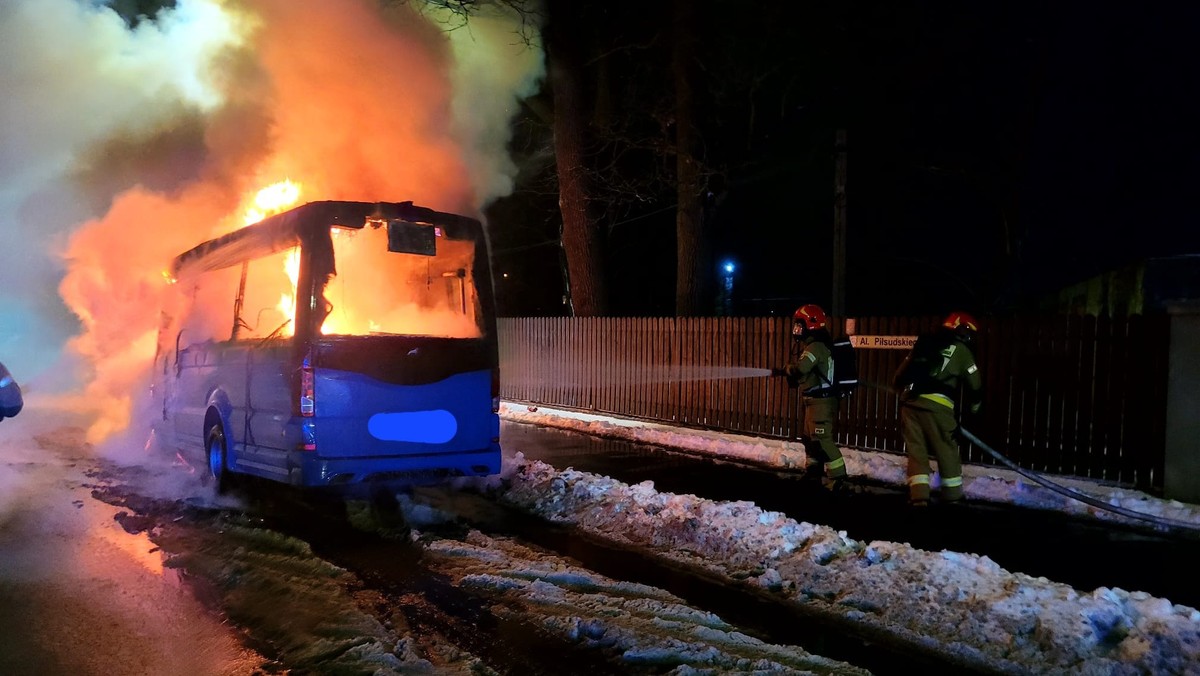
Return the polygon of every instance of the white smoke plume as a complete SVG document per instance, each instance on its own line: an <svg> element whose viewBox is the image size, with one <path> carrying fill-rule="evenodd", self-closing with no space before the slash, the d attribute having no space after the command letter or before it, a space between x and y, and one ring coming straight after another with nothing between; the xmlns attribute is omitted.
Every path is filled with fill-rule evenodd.
<svg viewBox="0 0 1200 676"><path fill-rule="evenodd" d="M63 266L55 254L66 236L95 210L70 178L89 149L126 129L152 130L167 124L183 109L210 110L219 103L218 92L205 85L203 55L237 43L235 29L214 4L186 3L159 25L145 24L133 31L108 8L67 0L0 2L0 106L0 228L5 246L0 249L0 357L24 383L43 381L61 376L62 362L52 370L67 338L79 329L56 293Z"/></svg>
<svg viewBox="0 0 1200 676"><path fill-rule="evenodd" d="M240 226L249 199L259 188L288 178L304 188L299 202L321 199L411 201L438 209L478 215L487 202L510 191L515 170L505 151L510 121L521 97L532 94L544 72L535 28L492 6L462 29L447 32L434 10L414 4L365 0L178 0L132 27L106 4L84 0L0 0L0 224L0 357L36 401L38 393L69 383L70 402L104 413L88 435L96 443L126 428L142 394L153 349L164 270L173 256L200 241Z"/></svg>
<svg viewBox="0 0 1200 676"><path fill-rule="evenodd" d="M507 4L482 5L465 23L455 24L456 18L441 13L440 19L443 26L459 26L449 32L455 65L452 73L455 128L468 145L464 148L477 194L487 197L505 196L511 192L517 169L506 149L510 139L509 122L514 118L519 101L536 93L545 73L536 13L519 14Z"/></svg>

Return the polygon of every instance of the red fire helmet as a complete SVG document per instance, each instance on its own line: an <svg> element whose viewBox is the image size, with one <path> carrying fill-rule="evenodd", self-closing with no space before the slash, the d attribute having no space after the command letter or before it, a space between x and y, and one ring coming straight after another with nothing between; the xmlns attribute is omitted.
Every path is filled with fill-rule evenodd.
<svg viewBox="0 0 1200 676"><path fill-rule="evenodd" d="M949 314L943 322L944 327L954 330L968 330L974 332L979 331L979 325L975 318L969 314L957 311Z"/></svg>
<svg viewBox="0 0 1200 676"><path fill-rule="evenodd" d="M806 304L797 309L794 314L794 323L802 323L807 330L813 330L826 328L828 324L828 319L826 314L822 308L815 304Z"/></svg>

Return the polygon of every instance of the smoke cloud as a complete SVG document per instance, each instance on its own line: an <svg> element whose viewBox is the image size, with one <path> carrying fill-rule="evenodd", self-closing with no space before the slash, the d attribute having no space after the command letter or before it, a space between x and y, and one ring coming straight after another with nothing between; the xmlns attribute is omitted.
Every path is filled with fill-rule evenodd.
<svg viewBox="0 0 1200 676"><path fill-rule="evenodd" d="M519 15L507 5L484 5L468 22L449 32L455 66L452 71L454 124L459 137L466 140L464 151L477 193L488 198L506 195L511 192L517 168L506 150L510 138L509 123L515 115L519 100L534 95L545 73L540 38L534 14ZM445 26L454 26L457 19L443 10L433 15Z"/></svg>
<svg viewBox="0 0 1200 676"><path fill-rule="evenodd" d="M173 256L201 241L239 227L256 190L286 178L302 186L301 200L413 201L436 209L478 215L489 201L510 191L515 169L507 156L508 124L521 97L531 94L544 73L535 27L495 7L485 8L464 27L448 32L437 9L418 4L359 0L181 0L132 27L105 4L80 0L9 0L0 4L0 122L0 229L6 246L0 249L0 357L26 389L31 406L44 396L98 413L88 439L97 444L128 428L146 390L166 270Z"/></svg>

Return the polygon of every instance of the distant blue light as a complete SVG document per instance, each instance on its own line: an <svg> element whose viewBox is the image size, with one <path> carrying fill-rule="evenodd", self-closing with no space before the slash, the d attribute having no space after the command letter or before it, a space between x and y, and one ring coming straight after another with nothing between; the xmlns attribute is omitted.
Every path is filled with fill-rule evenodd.
<svg viewBox="0 0 1200 676"><path fill-rule="evenodd" d="M732 274L735 269L735 264L732 262L725 262L723 266L724 270L727 274Z"/></svg>

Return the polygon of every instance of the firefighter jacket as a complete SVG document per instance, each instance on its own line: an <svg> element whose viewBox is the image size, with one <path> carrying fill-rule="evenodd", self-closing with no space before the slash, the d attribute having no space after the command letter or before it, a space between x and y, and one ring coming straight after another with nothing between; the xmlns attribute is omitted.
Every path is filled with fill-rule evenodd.
<svg viewBox="0 0 1200 676"><path fill-rule="evenodd" d="M982 380L973 354L968 344L951 331L942 330L937 333L921 337L895 373L894 386L899 392L902 401L907 402L920 398L954 410L961 390L965 395L965 404L972 413L977 412L981 404Z"/></svg>
<svg viewBox="0 0 1200 676"><path fill-rule="evenodd" d="M813 398L822 398L834 396L834 389L832 385L834 374L833 369L834 365L828 332L823 330L815 330L798 342L802 347L800 353L784 367L784 372L791 384L801 387L803 396Z"/></svg>

